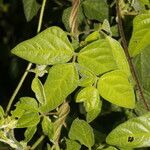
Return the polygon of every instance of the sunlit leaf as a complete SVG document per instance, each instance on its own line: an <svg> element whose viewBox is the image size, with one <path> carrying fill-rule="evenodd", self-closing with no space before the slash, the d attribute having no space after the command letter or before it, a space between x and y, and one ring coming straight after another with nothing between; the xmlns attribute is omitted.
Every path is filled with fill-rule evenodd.
<svg viewBox="0 0 150 150"><path fill-rule="evenodd" d="M130 56L134 57L135 56L138 54L147 47L150 46L150 41L149 43L150 35L150 13L144 13L146 14L141 14L136 16L133 22L133 31L132 36L130 40L129 46L129 50Z"/></svg>
<svg viewBox="0 0 150 150"><path fill-rule="evenodd" d="M100 77L99 81L98 82L98 89L100 93L101 96L108 101L112 103L122 107L129 108L133 109L135 106L135 96L134 92L133 87L129 81L128 77L124 72L119 70L117 70L107 73Z"/></svg>
<svg viewBox="0 0 150 150"><path fill-rule="evenodd" d="M38 113L34 112L28 112L24 113L18 121L17 126L19 128L23 128L36 126L39 122L40 121L40 117Z"/></svg>
<svg viewBox="0 0 150 150"><path fill-rule="evenodd" d="M79 141L79 142L89 148L91 148L94 144L94 137L93 130L89 124L85 121L83 120L75 119L72 124L69 132L69 137L70 139Z"/></svg>
<svg viewBox="0 0 150 150"><path fill-rule="evenodd" d="M32 82L32 83L31 87L35 94L37 99L39 102L39 103L44 104L46 100L46 98L43 86L40 80L36 77L35 77Z"/></svg>
<svg viewBox="0 0 150 150"><path fill-rule="evenodd" d="M30 39L19 44L12 50L12 53L24 59L33 63L44 65L51 64L55 64L67 62L72 58L73 54L73 49L67 37L67 35L63 30L58 27L54 26L55 27L50 27L31 39Z"/></svg>
<svg viewBox="0 0 150 150"><path fill-rule="evenodd" d="M52 132L54 132L53 127L54 129L53 124L49 118L50 117L45 116L43 119L42 124L42 129L45 135L47 135L49 139L51 139L54 133Z"/></svg>
<svg viewBox="0 0 150 150"><path fill-rule="evenodd" d="M129 148L150 147L150 113L147 114L136 118L134 118L129 120L122 124L121 124L118 126L107 136L106 141L108 144L113 145L120 147Z"/></svg>
<svg viewBox="0 0 150 150"><path fill-rule="evenodd" d="M108 36L105 37L107 38L98 40L88 45L82 49L79 53L78 57L78 61L80 65L88 68L97 75L102 74L109 71L117 69L117 68L123 71L129 76L131 75L128 63L122 47L121 46L119 42Z"/></svg>
<svg viewBox="0 0 150 150"><path fill-rule="evenodd" d="M33 98L29 97L21 97L19 102L17 103L17 107L18 107L23 110L29 110L34 112L38 112L38 105L37 101Z"/></svg>
<svg viewBox="0 0 150 150"><path fill-rule="evenodd" d="M39 111L38 107L38 103L37 102L34 98L28 97L22 97L21 96L20 101L17 102L15 106L16 106L15 110L11 111L12 117L15 118L21 118L21 117L26 111L37 112Z"/></svg>
<svg viewBox="0 0 150 150"><path fill-rule="evenodd" d="M80 144L75 141L68 139L66 139L66 148L67 146L66 150L80 150L81 146Z"/></svg>
<svg viewBox="0 0 150 150"><path fill-rule="evenodd" d="M44 88L46 96L46 100L47 100L46 104L41 107L41 108L43 112L47 112L52 110L59 106L61 104L62 104L66 97L73 92L76 88L78 84L78 74L74 64L72 63L68 63L70 64L59 64L52 67L49 71L49 73L46 81L44 85Z"/></svg>
<svg viewBox="0 0 150 150"><path fill-rule="evenodd" d="M95 149L98 150L118 150L118 149L112 146L110 146L106 148L104 148L102 149L100 145L100 148Z"/></svg>
<svg viewBox="0 0 150 150"><path fill-rule="evenodd" d="M4 112L4 111L1 105L0 106L0 118L3 118L5 113Z"/></svg>
<svg viewBox="0 0 150 150"><path fill-rule="evenodd" d="M27 21L30 21L37 13L40 7L40 5L35 1L37 0L23 0L23 4L25 16Z"/></svg>
<svg viewBox="0 0 150 150"><path fill-rule="evenodd" d="M85 107L85 109L87 113L87 114L86 118L88 122L90 122L94 120L99 114L101 110L102 102L100 100L100 96L98 91L95 87L91 86L90 86L88 87L87 87L81 90L78 94L76 98L76 102L83 102Z"/></svg>
<svg viewBox="0 0 150 150"><path fill-rule="evenodd" d="M117 65L114 58L110 47L105 39L101 39L96 41L95 41L83 48L79 53L78 57L78 61L80 65L88 68L97 75L104 73L108 71L113 70L117 68Z"/></svg>
<svg viewBox="0 0 150 150"><path fill-rule="evenodd" d="M88 42L92 42L97 40L100 39L100 33L98 31L94 31L96 32L93 32L86 37L85 41Z"/></svg>
<svg viewBox="0 0 150 150"><path fill-rule="evenodd" d="M107 43L110 47L112 51L114 59L115 59L118 69L119 69L125 72L128 76L129 78L131 75L129 65L127 60L123 49L120 43L116 40L108 36L106 38Z"/></svg>
<svg viewBox="0 0 150 150"><path fill-rule="evenodd" d="M90 86L94 84L96 81L96 77L94 73L92 72L87 68L83 67L79 65L76 65L79 72L79 74L81 78L79 81L79 86L84 87Z"/></svg>

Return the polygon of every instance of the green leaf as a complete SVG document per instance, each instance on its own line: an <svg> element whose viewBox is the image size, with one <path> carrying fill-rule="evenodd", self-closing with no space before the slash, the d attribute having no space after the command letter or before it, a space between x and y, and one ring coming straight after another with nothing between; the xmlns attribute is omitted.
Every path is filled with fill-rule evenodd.
<svg viewBox="0 0 150 150"><path fill-rule="evenodd" d="M150 8L150 1L149 0L139 0L134 2L134 3L138 5L136 11L140 12L141 14L142 12L148 12ZM146 9L146 6L148 9ZM139 5L138 4L139 4ZM135 8L135 7L134 7Z"/></svg>
<svg viewBox="0 0 150 150"><path fill-rule="evenodd" d="M81 145L75 141L68 139L66 139L66 146L67 146L66 150L80 150L81 149Z"/></svg>
<svg viewBox="0 0 150 150"><path fill-rule="evenodd" d="M139 95L138 90L137 93L137 100L135 110L136 114L139 116L143 115L149 112L146 108L146 107L143 102L143 101ZM147 90L143 90L144 97L148 106L150 107L150 92L146 91Z"/></svg>
<svg viewBox="0 0 150 150"><path fill-rule="evenodd" d="M38 112L39 110L38 109L38 105L37 101L33 98L29 97L21 97L19 102L17 103L17 107L19 107L21 109L25 110L29 110L33 112Z"/></svg>
<svg viewBox="0 0 150 150"><path fill-rule="evenodd" d="M118 149L112 146L109 146L109 147L101 149L96 149L99 150L118 150Z"/></svg>
<svg viewBox="0 0 150 150"><path fill-rule="evenodd" d="M3 118L5 114L2 106L0 104L0 118Z"/></svg>
<svg viewBox="0 0 150 150"><path fill-rule="evenodd" d="M39 111L38 107L38 103L37 102L34 98L28 97L21 97L19 102L17 102L15 106L16 106L16 109L12 111L11 112L13 118L21 118L21 117L26 111L37 112Z"/></svg>
<svg viewBox="0 0 150 150"><path fill-rule="evenodd" d="M25 110L20 108L20 106L18 105L16 105L16 109L12 111L11 110L12 118L21 118L21 117L25 112Z"/></svg>
<svg viewBox="0 0 150 150"><path fill-rule="evenodd" d="M101 1L95 0L86 0L83 2L83 6L84 12L87 18L93 20L97 20L102 22L104 19L108 19L108 6L106 0L99 0Z"/></svg>
<svg viewBox="0 0 150 150"><path fill-rule="evenodd" d="M46 81L44 85L44 88L46 96L46 104L41 107L41 108L43 112L47 112L52 110L59 106L59 105L63 103L63 102L69 94L70 94L75 90L77 86L79 81L78 80L78 73L75 67L75 64L73 63L69 63L67 64L59 64L52 67L49 71L49 73Z"/></svg>
<svg viewBox="0 0 150 150"><path fill-rule="evenodd" d="M37 0L23 0L23 4L25 16L27 21L33 20L32 19L37 13L40 7L40 5L35 1Z"/></svg>
<svg viewBox="0 0 150 150"><path fill-rule="evenodd" d="M117 37L119 36L118 30L118 26L116 25L112 26L111 27L112 36Z"/></svg>
<svg viewBox="0 0 150 150"><path fill-rule="evenodd" d="M147 114L136 118L134 118L129 120L122 124L121 124L118 126L107 136L106 141L108 144L118 146L118 147L131 148L149 147L150 147L150 113Z"/></svg>
<svg viewBox="0 0 150 150"><path fill-rule="evenodd" d="M85 47L79 52L78 57L78 61L80 65L88 68L97 75L116 69L117 67L115 60L112 54L111 48L109 47L108 43L105 39L101 39L94 42L93 42Z"/></svg>
<svg viewBox="0 0 150 150"><path fill-rule="evenodd" d="M119 69L125 72L128 76L129 78L131 75L130 70L127 59L126 58L124 51L122 47L119 42L112 38L108 36L106 38L107 43L111 49L113 54L113 56L115 60L118 67L118 69Z"/></svg>
<svg viewBox="0 0 150 150"><path fill-rule="evenodd" d="M42 123L42 127L44 134L48 136L49 139L51 139L54 133L54 129L53 124L49 118L50 117L44 116Z"/></svg>
<svg viewBox="0 0 150 150"><path fill-rule="evenodd" d="M89 124L86 121L82 120L81 120L77 118L77 119L74 120L71 126L69 133L69 137L70 139L79 141L80 143L84 145L90 149L94 144L94 137L93 130Z"/></svg>
<svg viewBox="0 0 150 150"><path fill-rule="evenodd" d="M150 46L146 48L141 52L141 53L136 56L133 60L136 70L137 76L138 74L138 79L139 79L141 84L143 88L149 92L150 92L150 58L149 60L150 52Z"/></svg>
<svg viewBox="0 0 150 150"><path fill-rule="evenodd" d="M97 40L100 39L100 35L99 31L95 31L93 32L86 37L85 42L92 42Z"/></svg>
<svg viewBox="0 0 150 150"><path fill-rule="evenodd" d="M29 142L32 138L37 130L37 127L35 126L31 126L33 127L28 127L25 132L24 134L25 138L24 142L25 140L25 142Z"/></svg>
<svg viewBox="0 0 150 150"><path fill-rule="evenodd" d="M76 98L76 102L83 102L85 107L85 109L87 113L87 118L86 116L87 122L90 122L94 120L99 114L101 110L102 102L100 100L100 96L98 91L95 87L91 86L89 87L87 87L81 90L78 94Z"/></svg>
<svg viewBox="0 0 150 150"><path fill-rule="evenodd" d="M150 13L144 13L146 14L141 14L135 17L133 23L133 31L132 36L130 40L129 46L129 50L130 56L134 57L135 56L138 54L147 47L150 46L150 41L149 43L150 35Z"/></svg>
<svg viewBox="0 0 150 150"><path fill-rule="evenodd" d="M67 35L63 30L58 27L54 26L55 27L50 27L31 39L30 39L19 44L12 50L12 53L24 59L33 63L44 65L51 65L55 64L68 62L72 57L73 55L73 49L67 37Z"/></svg>
<svg viewBox="0 0 150 150"><path fill-rule="evenodd" d="M109 22L106 18L103 22L101 29L105 31L109 34L112 35L112 33L110 27L110 26Z"/></svg>
<svg viewBox="0 0 150 150"><path fill-rule="evenodd" d="M79 74L81 78L79 81L79 86L84 87L91 86L96 82L96 78L97 78L93 72L92 72L87 68L81 66L77 64L76 65L79 72Z"/></svg>
<svg viewBox="0 0 150 150"><path fill-rule="evenodd" d="M109 72L100 77L99 81L98 82L98 89L100 93L101 96L108 101L112 103L122 107L129 108L133 109L135 106L135 96L134 92L133 87L129 81L128 77L123 71L119 70L114 70L116 71Z"/></svg>
<svg viewBox="0 0 150 150"><path fill-rule="evenodd" d="M46 98L43 85L40 80L36 77L35 77L32 82L32 83L31 87L36 96L36 97L39 102L39 103L44 104L46 100Z"/></svg>
<svg viewBox="0 0 150 150"><path fill-rule="evenodd" d="M17 128L23 128L36 126L39 122L40 121L40 117L38 113L34 112L29 112L31 111L24 113L18 121L17 126Z"/></svg>
<svg viewBox="0 0 150 150"><path fill-rule="evenodd" d="M79 53L78 57L78 61L80 65L88 68L97 75L102 74L109 71L117 69L117 68L123 71L129 76L131 76L130 69L125 55L123 49L120 44L119 42L108 36L105 37L107 38L98 40L88 45L82 49Z"/></svg>

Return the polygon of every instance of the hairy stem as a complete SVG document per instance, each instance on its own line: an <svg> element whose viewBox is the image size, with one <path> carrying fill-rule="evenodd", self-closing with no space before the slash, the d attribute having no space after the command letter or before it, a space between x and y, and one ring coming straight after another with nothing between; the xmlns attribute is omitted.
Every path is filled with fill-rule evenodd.
<svg viewBox="0 0 150 150"><path fill-rule="evenodd" d="M31 69L32 65L32 63L29 63L25 71L20 80L20 81L11 97L7 106L6 109L5 115L7 116L13 102L20 89L23 84L23 83L27 76L29 72L27 71ZM39 33L41 29L42 23L44 12L46 1L47 0L43 0L41 10L38 24L37 33Z"/></svg>
<svg viewBox="0 0 150 150"><path fill-rule="evenodd" d="M43 134L33 145L30 149L33 150L44 140L45 136Z"/></svg>
<svg viewBox="0 0 150 150"><path fill-rule="evenodd" d="M118 20L118 28L120 33L123 49L124 47L124 51L129 64L132 75L136 83L137 89L139 91L139 95L144 104L146 109L149 111L150 111L150 109L146 101L143 93L142 88L139 81L138 77L137 77L135 69L131 59L128 51L128 47L124 32L123 27L123 25L120 11L119 4L119 0L116 0L116 9Z"/></svg>
<svg viewBox="0 0 150 150"><path fill-rule="evenodd" d="M75 36L77 36L78 32L78 23L77 22L78 12L80 4L80 0L73 0L72 3L72 8L69 20L69 25L71 29L71 34Z"/></svg>

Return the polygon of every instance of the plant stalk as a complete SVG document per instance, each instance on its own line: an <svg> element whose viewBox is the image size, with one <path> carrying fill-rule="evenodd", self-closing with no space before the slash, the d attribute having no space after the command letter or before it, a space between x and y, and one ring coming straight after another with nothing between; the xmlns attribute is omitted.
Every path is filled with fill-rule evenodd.
<svg viewBox="0 0 150 150"><path fill-rule="evenodd" d="M44 140L45 136L43 134L33 145L30 149L33 150Z"/></svg>
<svg viewBox="0 0 150 150"><path fill-rule="evenodd" d="M136 83L137 89L139 91L139 95L144 104L146 109L149 111L150 111L150 109L146 101L143 93L142 88L141 86L138 78L133 64L128 51L128 46L125 36L123 28L123 25L120 11L119 4L119 0L116 0L116 9L118 20L118 28L120 33L122 45L127 59L130 67L131 73Z"/></svg>
<svg viewBox="0 0 150 150"><path fill-rule="evenodd" d="M32 65L32 63L29 63L25 71L20 80L20 81L12 95L6 108L5 116L7 116L11 107L12 104L16 96L21 88L21 87L23 84L23 83L25 80L29 72L27 71L31 69ZM45 7L46 3L46 0L43 0L41 9L39 19L37 31L37 34L40 32L42 24L44 12Z"/></svg>

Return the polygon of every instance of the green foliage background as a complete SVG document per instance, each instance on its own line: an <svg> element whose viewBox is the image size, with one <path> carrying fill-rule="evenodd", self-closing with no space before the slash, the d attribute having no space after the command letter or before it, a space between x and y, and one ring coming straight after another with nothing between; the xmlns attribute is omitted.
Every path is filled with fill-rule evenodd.
<svg viewBox="0 0 150 150"><path fill-rule="evenodd" d="M115 1L107 0L82 0L77 16L79 39L67 38L67 33L71 31L69 24L69 17L71 12L72 6L71 0L55 0L47 1L41 31L44 31L36 36L36 32L42 3L42 0L17 0L13 1L9 0L1 0L0 3L0 98L0 116L1 120L0 125L8 124L7 128L4 127L4 131L0 133L0 139L5 139L6 144L1 144L0 147L8 148L8 146L18 149L27 149L26 144L33 145L40 135L44 133L44 139L37 147L37 149L65 149L69 150L74 149L116 150L114 149L127 150L137 148L143 150L150 146L150 115L143 103L138 95L138 91L134 87L135 83L132 77L126 57L120 44L120 36L118 32L116 14ZM150 63L149 59L150 55L150 4L149 0L120 0L119 5L129 51L147 103L150 108ZM29 70L37 75L36 76L30 72L16 98L9 117L5 119L2 107L5 109L14 90L18 83L21 76L25 70L28 61L37 64L49 66L41 66L41 68ZM4 134L15 127L15 134L11 133L9 138ZM70 104L65 103L56 109L62 103L66 97ZM62 120L65 120L67 128L64 129ZM8 139L15 141L12 145ZM61 142L57 145L58 136ZM47 113L52 113L52 116L48 117ZM78 63L78 64L73 63L75 58ZM73 56L73 62L69 61ZM20 57L13 56L14 54ZM48 78L45 74L48 73ZM44 73L44 78L41 78Z"/></svg>

